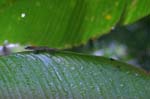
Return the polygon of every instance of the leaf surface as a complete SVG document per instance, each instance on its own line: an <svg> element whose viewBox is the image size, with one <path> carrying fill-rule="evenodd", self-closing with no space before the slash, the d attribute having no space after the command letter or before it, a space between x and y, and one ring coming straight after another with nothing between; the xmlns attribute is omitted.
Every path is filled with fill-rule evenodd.
<svg viewBox="0 0 150 99"><path fill-rule="evenodd" d="M86 55L78 54L67 52L41 52L37 54L30 52L21 53L13 54L8 56L0 57L0 98L3 99L11 98L12 99L28 99L26 98L43 99L47 98L54 99L83 99L81 98L90 99L110 99L108 98L114 99L118 98L127 99L131 98L142 99L140 98L148 99L150 96L150 76L143 71L139 69L123 63L110 59L112 60L102 57L98 57Z"/></svg>
<svg viewBox="0 0 150 99"><path fill-rule="evenodd" d="M36 45L40 45L47 46L55 48L63 48L75 46L86 43L89 39L93 39L98 37L106 33L112 29L110 28L114 28L117 23L121 21L124 24L132 23L143 17L148 15L150 12L149 6L150 4L150 0L93 0L37 0L0 0L0 31L1 29L0 36L0 43L3 43L5 39L13 43L18 43Z"/></svg>

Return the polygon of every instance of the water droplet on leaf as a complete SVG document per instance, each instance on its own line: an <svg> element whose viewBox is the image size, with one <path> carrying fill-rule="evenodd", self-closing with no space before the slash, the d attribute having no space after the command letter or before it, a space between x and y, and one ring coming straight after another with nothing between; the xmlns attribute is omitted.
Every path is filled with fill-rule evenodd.
<svg viewBox="0 0 150 99"><path fill-rule="evenodd" d="M21 18L25 18L26 17L26 13L21 13Z"/></svg>
<svg viewBox="0 0 150 99"><path fill-rule="evenodd" d="M123 87L125 85L121 84L120 83L120 87Z"/></svg>

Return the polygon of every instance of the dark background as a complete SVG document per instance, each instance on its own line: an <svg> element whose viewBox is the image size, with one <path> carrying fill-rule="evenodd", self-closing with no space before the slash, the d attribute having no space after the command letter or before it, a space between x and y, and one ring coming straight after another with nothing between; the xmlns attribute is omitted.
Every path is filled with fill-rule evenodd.
<svg viewBox="0 0 150 99"><path fill-rule="evenodd" d="M125 26L119 26L119 25L113 28L108 34L104 35L96 40L90 40L87 45L82 45L82 46L71 49L71 51L72 51L89 54L93 54L99 56L103 56L116 59L122 61L132 64L138 67L140 67L148 71L150 71L150 32L150 16L148 16L132 24Z"/></svg>

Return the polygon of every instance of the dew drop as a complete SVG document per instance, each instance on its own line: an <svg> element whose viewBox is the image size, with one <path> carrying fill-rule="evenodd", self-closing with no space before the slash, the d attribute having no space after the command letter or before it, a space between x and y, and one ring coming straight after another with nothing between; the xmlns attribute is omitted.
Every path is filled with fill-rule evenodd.
<svg viewBox="0 0 150 99"><path fill-rule="evenodd" d="M21 18L25 18L26 14L27 13L21 13Z"/></svg>
<svg viewBox="0 0 150 99"><path fill-rule="evenodd" d="M71 70L75 70L75 67L71 67Z"/></svg>
<svg viewBox="0 0 150 99"><path fill-rule="evenodd" d="M81 85L82 85L82 82L78 83Z"/></svg>
<svg viewBox="0 0 150 99"><path fill-rule="evenodd" d="M54 57L53 56L54 61L56 61L58 63L62 63L62 60L60 58Z"/></svg>
<svg viewBox="0 0 150 99"><path fill-rule="evenodd" d="M125 85L121 84L120 83L120 87L123 87Z"/></svg>
<svg viewBox="0 0 150 99"><path fill-rule="evenodd" d="M80 69L83 70L83 66L81 66Z"/></svg>

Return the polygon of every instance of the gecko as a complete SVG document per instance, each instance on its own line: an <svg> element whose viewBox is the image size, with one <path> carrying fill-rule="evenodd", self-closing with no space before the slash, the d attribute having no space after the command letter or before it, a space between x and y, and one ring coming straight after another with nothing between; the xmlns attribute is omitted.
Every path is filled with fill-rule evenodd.
<svg viewBox="0 0 150 99"><path fill-rule="evenodd" d="M28 46L24 48L27 50L31 50L36 52L34 53L45 52L54 52L59 51L59 49L51 48L44 46Z"/></svg>

